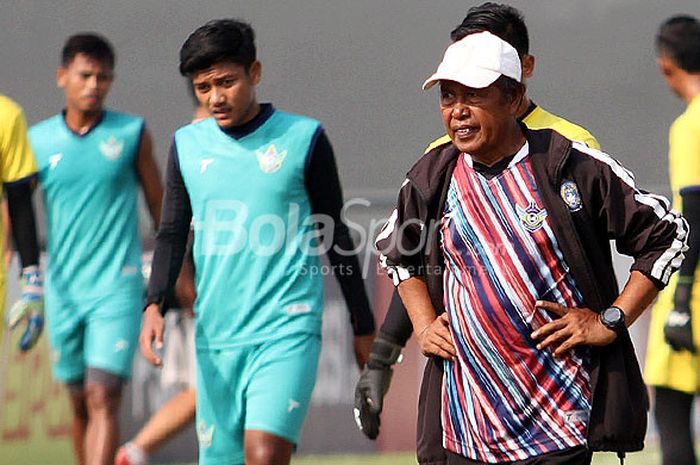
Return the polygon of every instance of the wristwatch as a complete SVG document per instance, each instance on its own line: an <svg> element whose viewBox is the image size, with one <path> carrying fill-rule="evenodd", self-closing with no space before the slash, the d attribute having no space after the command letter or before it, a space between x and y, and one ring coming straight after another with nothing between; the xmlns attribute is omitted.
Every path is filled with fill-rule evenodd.
<svg viewBox="0 0 700 465"><path fill-rule="evenodd" d="M626 329L625 320L625 314L619 307L611 306L600 313L599 317L601 322L605 327L614 331L619 334L621 332Z"/></svg>

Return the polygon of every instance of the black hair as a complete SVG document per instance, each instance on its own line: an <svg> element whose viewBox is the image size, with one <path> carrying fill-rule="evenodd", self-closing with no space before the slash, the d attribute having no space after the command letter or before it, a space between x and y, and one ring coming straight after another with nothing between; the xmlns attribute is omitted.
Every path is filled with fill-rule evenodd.
<svg viewBox="0 0 700 465"><path fill-rule="evenodd" d="M456 42L470 34L487 31L497 36L515 48L520 58L529 53L529 37L522 13L512 6L490 2L470 8L461 24L451 32L451 41Z"/></svg>
<svg viewBox="0 0 700 465"><path fill-rule="evenodd" d="M189 36L182 46L180 52L180 63L179 70L182 75L190 77L195 73L208 68L214 64L223 61L243 65L247 72L256 58L255 35L252 27L249 23L236 19L220 19L210 21L197 29Z"/></svg>
<svg viewBox="0 0 700 465"><path fill-rule="evenodd" d="M685 71L691 73L695 73L700 72L700 22L694 17L687 15L678 15L672 17L667 20L660 26L656 39L656 46L659 53L667 56L679 67Z"/></svg>
<svg viewBox="0 0 700 465"><path fill-rule="evenodd" d="M525 93L525 87L522 83L517 81L514 79L504 75L501 75L494 83L501 93L502 101L506 102L514 100Z"/></svg>
<svg viewBox="0 0 700 465"><path fill-rule="evenodd" d="M67 67L74 59L79 54L83 54L93 59L110 66L113 70L116 59L112 46L106 38L96 33L89 32L85 33L74 34L67 39L62 50L61 61L63 67Z"/></svg>

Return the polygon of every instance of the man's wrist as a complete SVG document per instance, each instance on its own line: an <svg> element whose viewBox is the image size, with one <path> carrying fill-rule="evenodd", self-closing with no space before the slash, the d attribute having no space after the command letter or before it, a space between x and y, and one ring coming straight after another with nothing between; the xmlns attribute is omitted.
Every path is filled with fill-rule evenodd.
<svg viewBox="0 0 700 465"><path fill-rule="evenodd" d="M611 306L604 310L599 315L599 321L604 327L614 332L618 335L626 330L626 316L623 310L616 306Z"/></svg>
<svg viewBox="0 0 700 465"><path fill-rule="evenodd" d="M370 353L368 363L368 367L373 368L384 369L389 368L396 363L401 361L401 352L403 347L390 341L383 337L380 332L380 334L373 342Z"/></svg>
<svg viewBox="0 0 700 465"><path fill-rule="evenodd" d="M162 314L162 305L156 302L149 302L151 303L147 303L143 310L144 313L149 313L155 311L159 313L160 314Z"/></svg>
<svg viewBox="0 0 700 465"><path fill-rule="evenodd" d="M680 310L689 311L693 284L694 280L693 277L687 276L679 276L674 293L673 302L676 310Z"/></svg>

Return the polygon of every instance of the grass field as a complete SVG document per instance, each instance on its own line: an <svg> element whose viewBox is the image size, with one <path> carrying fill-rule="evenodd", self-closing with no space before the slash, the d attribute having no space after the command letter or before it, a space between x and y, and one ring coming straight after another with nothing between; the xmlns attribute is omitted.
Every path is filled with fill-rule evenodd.
<svg viewBox="0 0 700 465"><path fill-rule="evenodd" d="M292 461L292 465L415 465L415 454L409 453L407 454L387 454L365 455L326 455L304 456L295 457ZM638 453L630 454L625 460L625 465L653 465L660 462L659 455L655 448L649 446L648 450ZM601 453L594 456L593 465L617 465L620 463L614 453Z"/></svg>
<svg viewBox="0 0 700 465"><path fill-rule="evenodd" d="M292 465L415 465L415 454L382 454L380 455L355 455L333 456L304 456L298 457L292 460ZM625 460L625 465L652 465L660 463L659 455L656 449L651 447L645 451L628 455ZM600 453L594 455L593 465L619 465L619 461L614 453Z"/></svg>

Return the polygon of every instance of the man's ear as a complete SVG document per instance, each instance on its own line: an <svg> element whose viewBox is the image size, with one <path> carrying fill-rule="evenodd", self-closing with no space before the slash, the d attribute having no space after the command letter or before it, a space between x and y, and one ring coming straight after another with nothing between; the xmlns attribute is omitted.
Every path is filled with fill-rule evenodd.
<svg viewBox="0 0 700 465"><path fill-rule="evenodd" d="M523 81L526 79L530 79L534 73L535 65L535 56L527 54L522 57L522 73Z"/></svg>
<svg viewBox="0 0 700 465"><path fill-rule="evenodd" d="M676 73L678 66L674 63L672 59L664 55L657 57L657 65L661 73L665 77L670 77Z"/></svg>
<svg viewBox="0 0 700 465"><path fill-rule="evenodd" d="M56 83L57 87L62 88L64 88L66 79L67 71L63 66L61 66L57 68L56 73Z"/></svg>
<svg viewBox="0 0 700 465"><path fill-rule="evenodd" d="M262 67L261 62L256 60L250 66L249 70L249 74L254 85L258 85L261 81L262 73Z"/></svg>

